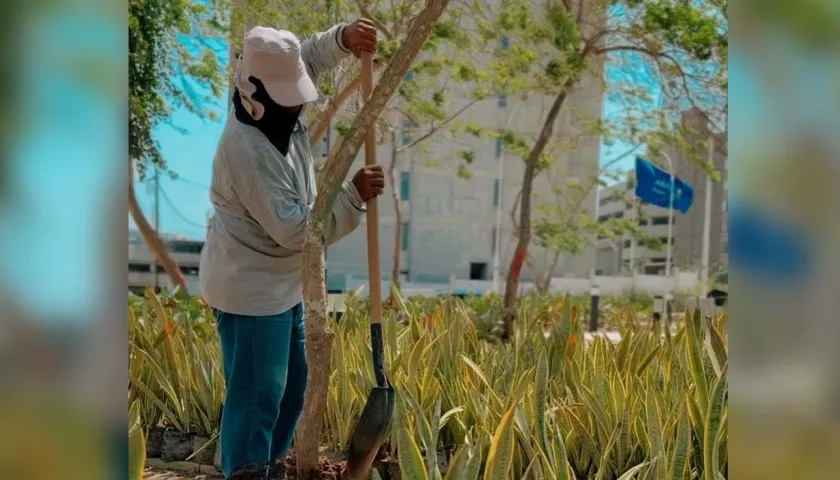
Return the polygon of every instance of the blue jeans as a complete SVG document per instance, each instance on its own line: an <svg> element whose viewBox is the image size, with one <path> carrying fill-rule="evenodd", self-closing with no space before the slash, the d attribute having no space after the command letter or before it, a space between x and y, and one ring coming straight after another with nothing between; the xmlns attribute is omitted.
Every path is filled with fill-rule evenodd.
<svg viewBox="0 0 840 480"><path fill-rule="evenodd" d="M219 331L227 392L222 416L220 440L223 473L227 478L242 468L262 467L284 457L291 446L297 422L302 411L308 371L305 353L305 344L302 303L279 315L263 316L248 316L225 313L214 309Z"/></svg>

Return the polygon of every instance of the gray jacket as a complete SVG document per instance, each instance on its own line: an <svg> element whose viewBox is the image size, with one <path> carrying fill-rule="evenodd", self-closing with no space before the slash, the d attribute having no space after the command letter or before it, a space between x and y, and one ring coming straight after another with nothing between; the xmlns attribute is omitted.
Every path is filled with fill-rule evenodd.
<svg viewBox="0 0 840 480"><path fill-rule="evenodd" d="M283 156L256 127L241 124L230 112L215 154L210 199L215 211L209 222L207 239L201 255L199 275L202 296L209 305L227 313L258 316L280 314L302 301L301 256L307 220L312 213L316 193L314 164L306 130L299 122L291 137L288 155ZM341 31L346 25L338 25L301 43L301 54L311 79L317 84L318 75L335 67L349 53L341 43ZM327 244L332 243L347 235L359 225L365 210L357 189L348 181L343 184L327 226Z"/></svg>

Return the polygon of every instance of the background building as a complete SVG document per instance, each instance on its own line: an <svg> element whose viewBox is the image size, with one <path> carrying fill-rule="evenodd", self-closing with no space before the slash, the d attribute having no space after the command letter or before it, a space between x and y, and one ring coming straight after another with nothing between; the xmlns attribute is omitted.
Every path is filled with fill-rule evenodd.
<svg viewBox="0 0 840 480"><path fill-rule="evenodd" d="M665 245L667 245L668 223L668 210L648 204L641 207L645 218L638 217L638 223L645 235L660 240L661 249L653 249L638 244L634 246L631 238L627 236L617 239L598 239L596 247L596 272L605 275L631 274L631 257L636 272L646 274L664 274L666 259ZM627 182L622 182L600 190L598 216L599 222L605 222L612 218L629 219L635 215L630 202L635 194L632 185ZM675 218L679 213L675 213Z"/></svg>
<svg viewBox="0 0 840 480"><path fill-rule="evenodd" d="M511 216L523 179L524 161L509 154L498 140L487 135L479 139L464 134L455 139L441 131L425 143L426 151L411 149L401 153L398 160L397 193L401 203L402 219L400 270L403 281L436 283L448 282L453 274L457 279L492 280L496 236L497 210L501 208L499 239L500 259L500 279L504 280L515 246L514 226ZM592 176L598 170L600 137L587 135L580 129L602 115L604 94L603 61L599 59L568 99L555 127L555 138L571 139L563 153L559 154L553 172L543 172L534 183L534 203L558 201L551 184L573 177ZM536 94L525 100L514 96L494 95L471 107L457 121L481 125L488 133L508 128L527 138L536 137L553 99ZM328 249L328 284L338 289L348 275L359 278L367 277L365 228L361 228ZM390 278L396 220L390 183L379 201L380 223L380 255L384 278ZM564 257L554 270L553 276L587 277L594 263L594 248L581 255ZM530 249L532 268L523 268L523 281L547 272L534 270L547 265L548 252L534 246ZM313 146L317 162L325 159L336 136L334 129ZM461 161L458 151L470 148L476 156L469 167L471 179L462 179L457 174ZM396 116L390 124L398 126L397 147L410 143L412 126ZM456 112L470 98L469 92L465 90L461 96L458 91L447 92L449 112ZM377 157L379 163L388 166L392 153L390 135L385 135ZM594 187L590 200L583 202L583 208L594 217ZM364 156L359 154L351 172L363 165Z"/></svg>
<svg viewBox="0 0 840 480"><path fill-rule="evenodd" d="M138 295L142 295L147 287L158 288L173 288L170 279L161 266L157 263L154 255L143 240L138 231L129 229L128 238L128 283L129 291ZM199 293L198 273L199 269L200 253L205 241L190 240L183 236L161 233L161 239L180 269L191 293Z"/></svg>
<svg viewBox="0 0 840 480"><path fill-rule="evenodd" d="M672 268L699 270L702 260L703 226L705 207L704 203L707 173L697 162L678 149L670 148L665 151L673 163L674 174L694 187L694 203L686 215L675 211L673 215L672 250ZM721 174L720 182L711 182L710 248L709 255L710 272L727 259L728 243L726 226L727 198L727 163L725 138L716 137L713 159L714 166ZM645 219L639 218L639 225L647 236L660 239L661 249L651 249L636 244L633 254L636 271L645 274L664 274L665 270L668 227L668 209L647 204L642 206ZM599 240L597 247L596 269L606 274L629 273L632 243L628 236L617 240ZM626 181L599 190L598 215L599 221L604 222L612 217L630 218L634 213L628 200L634 200L633 187ZM705 161L708 157L707 143L710 133L699 110L693 109L682 113L682 126L690 133L686 133L690 151ZM667 168L667 160L660 163Z"/></svg>

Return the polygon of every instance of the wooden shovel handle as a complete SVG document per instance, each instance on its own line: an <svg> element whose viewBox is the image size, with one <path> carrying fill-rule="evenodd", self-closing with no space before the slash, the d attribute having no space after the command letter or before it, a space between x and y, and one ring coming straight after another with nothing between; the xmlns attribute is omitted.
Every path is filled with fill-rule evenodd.
<svg viewBox="0 0 840 480"><path fill-rule="evenodd" d="M367 248L369 287L371 310L371 324L381 324L382 317L381 273L380 266L378 234L379 230L377 199L373 198L367 202ZM362 94L366 101L368 100L373 88L373 58L371 53L362 51L361 62L361 80ZM376 147L375 124L369 128L365 138L365 165L371 165L376 164Z"/></svg>

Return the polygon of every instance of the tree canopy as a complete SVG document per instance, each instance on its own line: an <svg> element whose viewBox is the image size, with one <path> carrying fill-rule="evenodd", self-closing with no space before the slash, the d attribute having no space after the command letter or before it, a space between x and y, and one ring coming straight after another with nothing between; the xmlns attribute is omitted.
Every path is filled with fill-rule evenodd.
<svg viewBox="0 0 840 480"><path fill-rule="evenodd" d="M227 81L220 63L226 47L221 41L227 34L227 17L225 10L211 0L129 0L129 135L128 154L142 177L147 166L167 167L153 134L156 126L170 121L174 110L182 108L203 118L213 119L218 113L216 100L222 97Z"/></svg>

